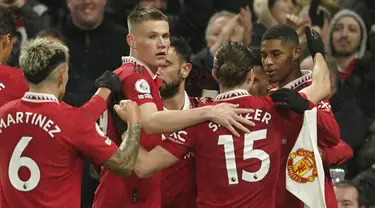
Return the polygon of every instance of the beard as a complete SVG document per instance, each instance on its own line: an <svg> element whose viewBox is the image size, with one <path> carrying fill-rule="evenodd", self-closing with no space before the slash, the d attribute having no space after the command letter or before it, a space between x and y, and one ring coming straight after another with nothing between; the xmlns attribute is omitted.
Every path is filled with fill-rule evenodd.
<svg viewBox="0 0 375 208"><path fill-rule="evenodd" d="M164 85L163 85L159 88L160 94L162 98L163 99L167 99L173 97L178 93L180 84L181 84L181 80L177 80L167 84L167 83L163 81Z"/></svg>

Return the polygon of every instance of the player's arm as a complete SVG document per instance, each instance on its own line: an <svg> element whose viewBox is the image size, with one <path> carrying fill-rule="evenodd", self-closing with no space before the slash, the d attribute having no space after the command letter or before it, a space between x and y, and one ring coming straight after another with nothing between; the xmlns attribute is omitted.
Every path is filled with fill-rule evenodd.
<svg viewBox="0 0 375 208"><path fill-rule="evenodd" d="M186 110L180 110L158 111L156 105L153 103L145 103L140 106L141 112L141 119L142 127L148 134L158 134L162 133L175 132L188 127L207 121L212 121L225 127L230 130L234 134L238 136L239 135L235 128L239 129L244 132L250 132L243 124L251 126L254 126L254 123L238 115L240 114L252 112L254 111L251 109L246 109L236 108L239 106L234 104L224 103L214 106L208 106Z"/></svg>
<svg viewBox="0 0 375 208"><path fill-rule="evenodd" d="M107 101L111 93L121 93L121 81L113 72L109 71L105 71L95 82L98 89L94 96L86 103L80 108L95 120L98 120L100 116L107 108Z"/></svg>
<svg viewBox="0 0 375 208"><path fill-rule="evenodd" d="M92 98L90 100L80 107L84 113L85 111L89 117L90 117L94 120L98 120L100 116L107 108L107 101L111 93L112 92L108 89L106 88L99 88Z"/></svg>
<svg viewBox="0 0 375 208"><path fill-rule="evenodd" d="M121 118L126 122L128 127L126 132L121 135L122 142L116 152L107 160L103 163L103 167L109 170L117 175L124 176L129 176L133 170L136 162L139 150L140 144L140 132L141 130L139 109L136 103L130 101L124 102L119 105L114 105L115 111L121 114Z"/></svg>
<svg viewBox="0 0 375 208"><path fill-rule="evenodd" d="M122 142L116 152L107 160L103 163L103 167L109 170L114 174L126 177L130 175L134 168L137 159L139 148L140 142L139 144L141 126L139 122L128 122L128 130L121 136Z"/></svg>
<svg viewBox="0 0 375 208"><path fill-rule="evenodd" d="M301 90L300 92L306 95L307 99L316 105L322 100L327 98L330 94L331 88L330 77L330 73L328 69L328 67L322 54L318 53L315 55L314 62L314 67L312 73L312 84L309 86Z"/></svg>
<svg viewBox="0 0 375 208"><path fill-rule="evenodd" d="M342 164L348 160L353 157L353 152L351 148L347 143L342 140L341 139L338 145L331 147L319 147L323 163L325 166L330 167L328 166L338 165Z"/></svg>
<svg viewBox="0 0 375 208"><path fill-rule="evenodd" d="M157 134L175 132L188 127L194 125L207 121L212 121L220 125L229 129L234 135L240 136L239 135L235 128L248 133L249 131L244 125L254 126L254 123L238 115L240 114L253 112L253 109L244 109L238 108L238 105L225 103L214 106L209 106L188 110L181 110L159 111L158 110L153 97L151 93L151 86L146 76L138 73L133 73L125 78L123 78L122 85L122 89L125 95L125 97L134 101L140 106L141 112L141 124L146 133L151 134ZM120 78L123 75L119 74Z"/></svg>
<svg viewBox="0 0 375 208"><path fill-rule="evenodd" d="M173 165L179 161L180 159L172 154L162 147L160 146L156 146L156 147L149 152L148 152L143 148L141 146L139 153L137 161L135 166L134 171L139 178L147 178Z"/></svg>

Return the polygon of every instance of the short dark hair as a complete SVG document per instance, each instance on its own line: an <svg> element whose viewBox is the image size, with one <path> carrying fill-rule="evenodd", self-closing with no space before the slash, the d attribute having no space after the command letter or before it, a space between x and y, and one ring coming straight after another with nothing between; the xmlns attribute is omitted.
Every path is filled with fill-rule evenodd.
<svg viewBox="0 0 375 208"><path fill-rule="evenodd" d="M146 21L155 20L161 20L168 21L168 17L159 10L153 7L149 6L136 6L130 13L127 18L128 27L130 28L131 24L132 25Z"/></svg>
<svg viewBox="0 0 375 208"><path fill-rule="evenodd" d="M248 73L253 66L253 56L249 48L245 45L238 43L233 42L225 45L220 48L217 52L215 58L213 67L218 83L225 87L230 88L237 86L243 83L246 79Z"/></svg>
<svg viewBox="0 0 375 208"><path fill-rule="evenodd" d="M254 62L253 61L253 66L259 66L263 67L261 60L261 49L259 47L251 46L249 48L251 51L253 56Z"/></svg>
<svg viewBox="0 0 375 208"><path fill-rule="evenodd" d="M363 194L361 194L360 187L356 184L354 182L347 180L343 180L345 181L336 182L334 185L335 188L350 188L350 187L355 189L357 193L358 197L357 196L357 200L359 207L366 205L365 206L369 205L368 204L367 199L363 197Z"/></svg>
<svg viewBox="0 0 375 208"><path fill-rule="evenodd" d="M41 30L37 35L37 37L43 38L47 38L49 37L57 39L64 43L65 43L65 39L61 32L58 29L54 28L48 28Z"/></svg>
<svg viewBox="0 0 375 208"><path fill-rule="evenodd" d="M170 47L173 47L178 55L182 58L184 62L190 62L190 58L192 54L192 51L188 43L185 39L172 36L170 39Z"/></svg>
<svg viewBox="0 0 375 208"><path fill-rule="evenodd" d="M0 7L0 36L8 35L8 34L12 36L12 37L16 35L17 31L16 17L15 16L10 10L5 7L1 6Z"/></svg>
<svg viewBox="0 0 375 208"><path fill-rule="evenodd" d="M271 40L275 39L277 40L281 40L282 43L292 43L298 45L299 45L299 38L296 32L291 26L284 24L279 24L281 25L276 25L270 28L266 31L262 37L262 42L267 40Z"/></svg>

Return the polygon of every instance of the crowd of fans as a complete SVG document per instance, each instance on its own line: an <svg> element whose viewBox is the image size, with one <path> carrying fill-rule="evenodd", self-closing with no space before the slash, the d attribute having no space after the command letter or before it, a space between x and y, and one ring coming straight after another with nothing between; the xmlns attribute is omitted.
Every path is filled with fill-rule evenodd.
<svg viewBox="0 0 375 208"><path fill-rule="evenodd" d="M56 0L52 1L40 0L0 0L0 5L8 7L17 15L18 31L11 56L7 64L18 68L21 42L29 38L49 36L67 45L70 55L69 81L64 101L70 105L79 107L88 101L96 90L95 81L105 70L114 70L122 64L121 57L130 53L125 38L128 32L126 17L137 4L152 6L164 12L168 17L171 35L186 38L194 54L189 58L192 65L192 70L186 81L186 91L191 96L199 96L214 97L218 94L219 88L212 74L214 56L218 49L228 42L238 42L254 47L260 47L262 36L268 28L280 24L287 24L293 27L299 36L302 53L299 66L304 70L313 70L313 61L307 48L304 27L309 26L318 30L325 43L327 60L334 85L330 100L333 113L340 127L341 138L350 146L354 154L353 158L335 167L330 167L333 178L339 181L335 186L338 200L348 204L343 207L351 207L348 203L353 203L352 207L375 205L375 141L375 64L374 60L375 56L375 1L367 0L204 0L181 0L177 1L157 0ZM92 177L83 177L82 207L90 207L98 181L96 172L87 159L84 174ZM259 71L257 76L259 86L264 84L266 91L256 92L263 95L272 89L274 83L270 82L265 73ZM344 176L334 177L343 172ZM347 200L347 195L353 198Z"/></svg>

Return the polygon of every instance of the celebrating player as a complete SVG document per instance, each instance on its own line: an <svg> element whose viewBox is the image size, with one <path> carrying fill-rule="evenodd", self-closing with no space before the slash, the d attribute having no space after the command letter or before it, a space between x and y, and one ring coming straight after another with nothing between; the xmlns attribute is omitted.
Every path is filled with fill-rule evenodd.
<svg viewBox="0 0 375 208"><path fill-rule="evenodd" d="M186 41L175 37L170 37L171 44L167 54L166 64L158 69L158 75L163 80L159 90L163 101L164 110L184 110L198 107L199 104L205 100L204 98L200 99L195 97L189 97L185 90L185 81L189 74L192 66L189 62L191 51ZM195 165L193 153L189 152L183 157L185 158L175 165L167 169L162 172L161 190L162 198L162 208L173 208L173 207L186 208L192 208L196 207L196 203L195 203L197 195L195 173ZM189 133L186 129L174 133L162 135L164 141L168 136L183 140L191 135Z"/></svg>
<svg viewBox="0 0 375 208"><path fill-rule="evenodd" d="M119 148L101 132L93 119L83 110L60 102L65 93L65 89L68 78L68 49L59 43L45 39L38 38L27 42L21 47L20 64L29 87L29 91L20 99L9 102L0 108L0 176L1 180L0 207L4 208L13 207L79 207L83 162L80 155L87 155L93 163L101 165L116 174L127 177L132 171L138 154L140 133L140 113L136 104L132 102L126 102L116 106L116 110L124 115L123 120L128 123L128 130ZM117 86L122 85L117 78ZM100 82L104 84L110 83Z"/></svg>
<svg viewBox="0 0 375 208"><path fill-rule="evenodd" d="M11 11L4 7L0 6L0 35L1 37L0 42L4 47L0 51L0 106L1 106L10 101L21 98L27 92L29 88L24 78L23 73L21 69L17 68L10 67L5 65L9 57L12 50L13 44L13 38L16 31L16 20ZM109 72L105 72L97 81L97 87L99 83L101 86L92 98L88 102L84 104L81 108L83 110L93 118L93 120L97 120L100 116L107 108L107 104L106 102L110 94L113 89L109 89L109 85L113 82L111 80L113 75ZM52 38L56 41L63 42L57 38ZM45 38L50 38L46 33L44 35ZM107 87L105 88L102 84L106 83ZM65 104L63 101L61 104Z"/></svg>
<svg viewBox="0 0 375 208"><path fill-rule="evenodd" d="M28 87L23 77L21 69L7 66L6 65L10 55L13 48L13 39L17 32L16 28L17 28L16 20L11 11L4 7L0 5L0 43L2 47L0 50L0 106L12 100L21 98L28 89Z"/></svg>
<svg viewBox="0 0 375 208"><path fill-rule="evenodd" d="M290 89L297 91L304 89L311 84L311 71L304 71L299 68L300 47L298 37L294 29L287 25L277 25L267 30L262 39L261 50L262 62L271 82L278 83L278 87ZM296 197L286 190L286 182L285 177L286 171L281 170L278 181L277 190L277 198L276 207L282 208L293 207L303 207L303 203L299 201ZM318 141L318 145L324 154L321 158L345 158L347 154L352 154L346 151L348 145L341 140L339 145L335 147L335 151L329 151L332 146L333 138L327 137L319 137ZM319 103L318 108L321 112L320 122L328 126L336 127L337 124L333 116L329 102L324 100ZM316 34L312 38L311 32L306 30L306 34L308 41L309 49L313 56L317 53L324 54L324 45L320 37ZM337 208L335 197L332 183L328 169L326 171L325 187L326 191L326 199L327 207ZM282 145L281 162L281 167L286 167L287 159L296 141L297 136L290 137L285 138ZM329 162L323 161L324 162L329 165ZM338 147L342 150L337 150Z"/></svg>
<svg viewBox="0 0 375 208"><path fill-rule="evenodd" d="M165 65L166 57L170 43L170 37L168 21L167 17L157 9L150 7L138 7L128 15L128 23L129 33L126 38L130 48L130 57L123 57L123 65L118 69L114 71L122 81L122 88L125 98L135 101L140 107L142 120L141 145L149 151L162 142L161 133L165 133L176 132L184 128L209 120L211 120L227 128L236 135L239 135L234 127L245 132L250 132L241 123L252 126L254 123L239 116L236 114L253 111L250 109L236 109L237 105L231 104L223 104L215 106L210 106L188 110L175 110L163 111L163 105L159 93L159 84L155 74L159 66ZM100 183L96 192L93 207L117 207L156 208L161 206L160 174L141 180L134 174L126 179L117 177L105 170L101 171ZM119 143L118 132L122 133L119 124L116 131L115 124L112 119L108 119L108 113L105 113L100 121L100 125L110 138Z"/></svg>
<svg viewBox="0 0 375 208"><path fill-rule="evenodd" d="M268 208L274 206L276 178L279 172L281 137L288 134L298 135L299 129L286 127L293 125L302 125L302 112L314 106L296 92L287 90L281 90L272 95L273 101L268 97L258 97L248 95L253 83L252 66L253 59L250 51L246 46L236 43L231 43L219 49L215 57L213 73L220 86L221 93L216 97L214 104L225 102L236 103L243 107L256 109L254 113L242 114L244 118L252 120L256 123L255 127L247 127L252 131L239 137L232 134L226 129L213 122L204 123L186 130L192 134L182 140L170 137L148 153L142 147L134 171L141 177L147 177L174 164L184 157L189 151L193 151L195 155L198 192L197 207L245 207ZM329 94L329 84L325 83L329 75L327 67L321 54L316 54L314 84L304 90L309 99L316 102ZM319 124L320 133L333 138L337 135L338 129L329 129ZM276 110L274 102L286 102L290 109L298 113Z"/></svg>

